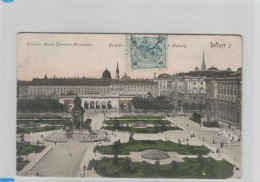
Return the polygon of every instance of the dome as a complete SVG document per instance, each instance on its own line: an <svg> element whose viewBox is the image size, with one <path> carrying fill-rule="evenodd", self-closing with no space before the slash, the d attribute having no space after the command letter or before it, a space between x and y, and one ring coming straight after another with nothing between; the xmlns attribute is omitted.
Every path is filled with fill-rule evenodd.
<svg viewBox="0 0 260 182"><path fill-rule="evenodd" d="M212 65L213 66L207 69L210 71L215 71L219 69L217 68Z"/></svg>
<svg viewBox="0 0 260 182"><path fill-rule="evenodd" d="M111 76L110 71L107 70L107 67L106 69L103 73L102 78L105 79L111 79Z"/></svg>
<svg viewBox="0 0 260 182"><path fill-rule="evenodd" d="M145 152L140 156L147 159L157 160L166 159L170 158L170 156L166 153L156 149L152 150L149 150Z"/></svg>

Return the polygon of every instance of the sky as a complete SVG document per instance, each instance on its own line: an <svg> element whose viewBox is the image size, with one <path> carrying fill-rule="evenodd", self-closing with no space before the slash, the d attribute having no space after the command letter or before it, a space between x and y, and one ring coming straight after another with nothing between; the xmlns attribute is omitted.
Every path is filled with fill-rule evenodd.
<svg viewBox="0 0 260 182"><path fill-rule="evenodd" d="M45 74L50 77L83 77L101 78L103 71L107 68L111 73L112 78L115 78L116 72L116 65L119 64L120 78L125 74L133 78L152 78L155 72L158 75L162 73L174 74L181 72L188 72L192 70L196 67L200 68L204 51L205 61L207 68L214 66L221 70L227 69L228 67L235 71L242 66L242 40L240 36L203 35L163 35L167 37L166 43L167 63L166 69L149 69L133 70L130 68L129 43L130 34L65 34L43 33L19 33L17 39L17 80L31 80L34 78L43 78ZM133 35L139 37L147 36L150 37L155 37L159 35Z"/></svg>

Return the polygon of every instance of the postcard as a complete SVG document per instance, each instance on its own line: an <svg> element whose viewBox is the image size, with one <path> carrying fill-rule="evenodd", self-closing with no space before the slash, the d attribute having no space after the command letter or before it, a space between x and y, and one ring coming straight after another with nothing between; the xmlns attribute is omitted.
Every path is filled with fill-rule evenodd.
<svg viewBox="0 0 260 182"><path fill-rule="evenodd" d="M18 33L17 38L17 102L16 165L17 175L22 176L53 177L108 178L170 178L201 179L241 179L242 162L241 155L242 135L241 131L242 95L242 36L236 35L144 34L49 33Z"/></svg>

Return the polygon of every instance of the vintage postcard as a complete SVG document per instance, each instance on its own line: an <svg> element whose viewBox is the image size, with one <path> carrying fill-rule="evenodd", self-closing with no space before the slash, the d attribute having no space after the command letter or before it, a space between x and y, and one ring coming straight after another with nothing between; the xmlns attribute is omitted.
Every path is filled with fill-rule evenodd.
<svg viewBox="0 0 260 182"><path fill-rule="evenodd" d="M39 33L18 33L17 38L17 115L16 152L17 175L22 176L55 177L110 178L175 178L198 179L236 179L241 178L242 163L241 156L242 136L241 132L242 92L242 37L237 35L188 35L154 34L91 34L83 33L79 34Z"/></svg>

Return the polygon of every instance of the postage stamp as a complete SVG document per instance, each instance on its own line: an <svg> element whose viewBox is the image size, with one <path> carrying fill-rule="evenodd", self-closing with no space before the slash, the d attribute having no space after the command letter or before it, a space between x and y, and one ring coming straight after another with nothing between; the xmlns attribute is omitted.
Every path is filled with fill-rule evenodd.
<svg viewBox="0 0 260 182"><path fill-rule="evenodd" d="M166 49L167 51L166 41L166 37L161 35L156 37L146 36L135 37L131 36L130 41L130 57L131 69L155 69L166 68L167 62L167 56Z"/></svg>

